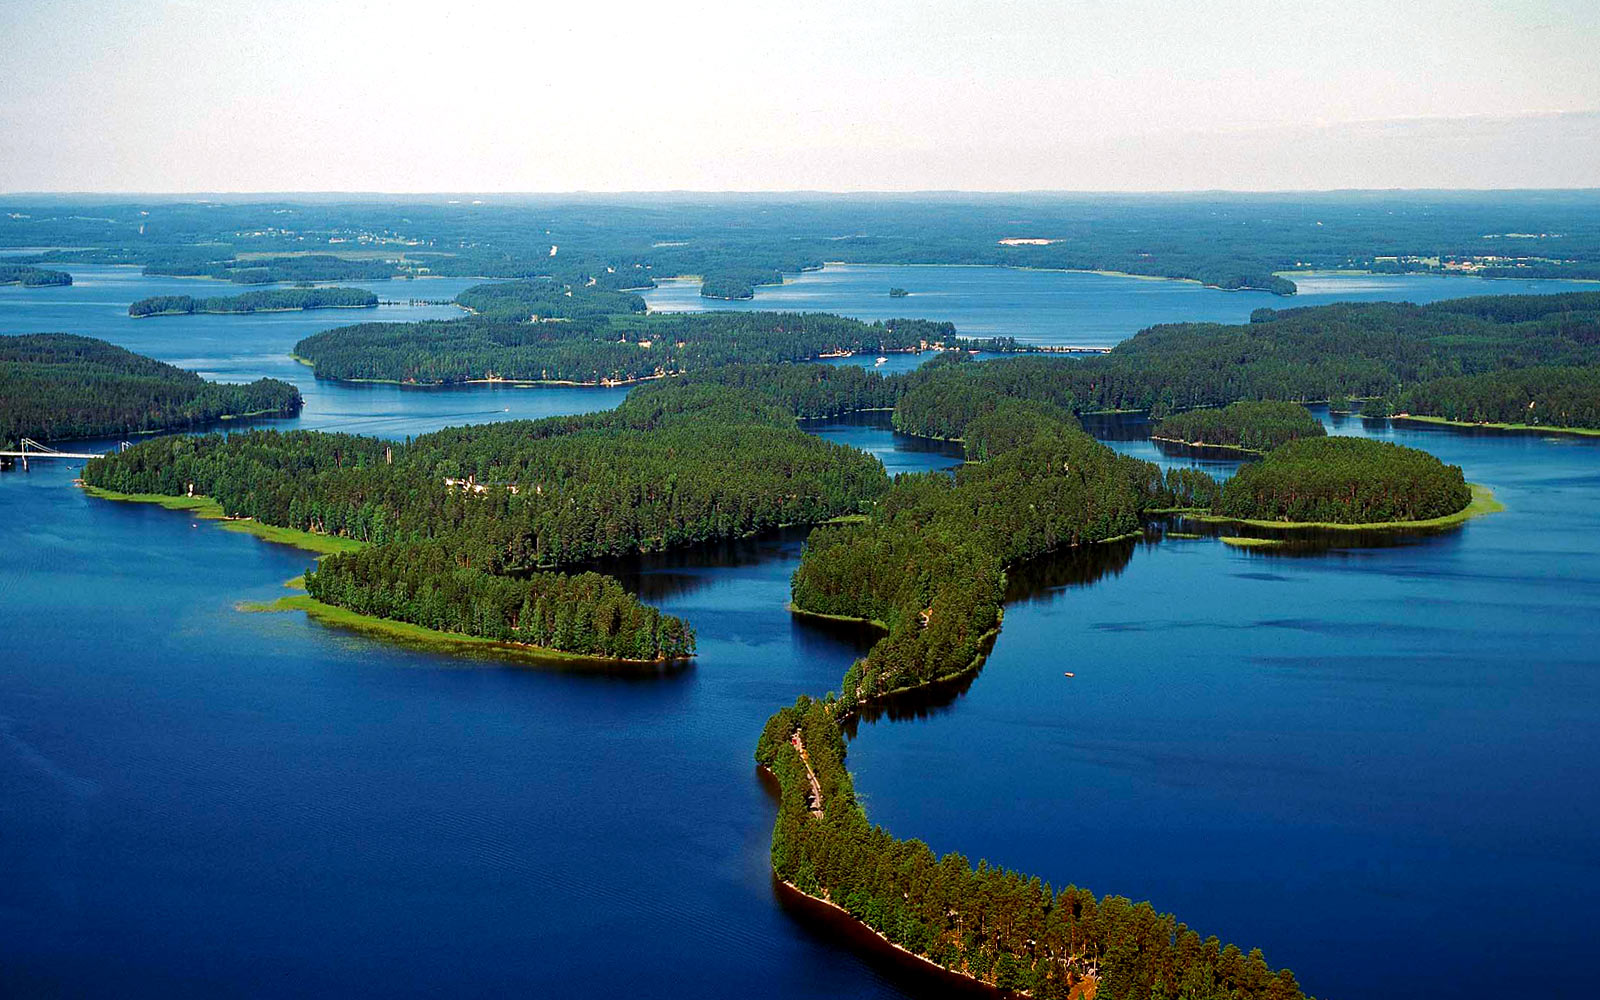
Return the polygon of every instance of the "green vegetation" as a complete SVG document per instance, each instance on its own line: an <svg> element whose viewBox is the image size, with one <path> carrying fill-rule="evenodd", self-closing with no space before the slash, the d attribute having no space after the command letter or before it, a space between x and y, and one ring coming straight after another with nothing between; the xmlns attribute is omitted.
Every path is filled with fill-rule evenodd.
<svg viewBox="0 0 1600 1000"><path fill-rule="evenodd" d="M73 283L70 273L64 271L44 269L28 265L0 264L0 285L19 285L27 287L69 286Z"/></svg>
<svg viewBox="0 0 1600 1000"><path fill-rule="evenodd" d="M327 560L306 580L310 596L358 613L402 620L437 630L557 649L585 656L627 659L673 658L693 652L693 634L682 622L643 606L608 579L592 574L561 576L541 569L752 534L786 524L817 523L857 512L889 487L880 464L868 455L807 435L765 397L746 391L666 384L634 392L618 410L598 414L447 429L403 445L344 434L258 432L154 439L85 467L87 484L120 493L215 497L217 514L337 544L348 555Z"/></svg>
<svg viewBox="0 0 1600 1000"><path fill-rule="evenodd" d="M253 535L265 541L289 545L322 555L350 552L361 548L366 544L352 539L269 525L255 520L229 517L216 499L202 495L190 496L149 493L123 493L85 484L84 491L95 498L126 502L149 503L171 510L188 512L201 519L219 521L224 530Z"/></svg>
<svg viewBox="0 0 1600 1000"><path fill-rule="evenodd" d="M0 336L0 443L15 442L24 437L48 441L114 436L199 427L225 417L252 415L288 416L298 412L303 402L296 387L278 380L262 379L244 386L207 382L196 374L130 352L100 340L65 334Z"/></svg>
<svg viewBox="0 0 1600 1000"><path fill-rule="evenodd" d="M611 578L592 572L573 575L545 572L508 576L483 572L438 541L387 544L329 557L304 576L310 598L362 615L415 624L427 629L557 650L587 657L644 661L682 658L694 652L694 634L680 619L643 604Z"/></svg>
<svg viewBox="0 0 1600 1000"><path fill-rule="evenodd" d="M1555 366L1519 368L1475 375L1435 379L1407 387L1381 404L1382 411L1400 413L1412 418L1432 417L1451 423L1494 426L1508 429L1585 430L1600 432L1600 366Z"/></svg>
<svg viewBox="0 0 1600 1000"><path fill-rule="evenodd" d="M1325 429L1304 406L1294 403L1263 401L1233 403L1223 408L1193 410L1167 417L1156 426L1151 435L1156 439L1258 452L1264 452L1294 439L1325 436Z"/></svg>
<svg viewBox="0 0 1600 1000"><path fill-rule="evenodd" d="M159 296L142 299L129 305L128 314L136 318L199 313L216 314L251 313L261 311L288 311L327 308L356 308L377 307L377 295L364 289L332 287L314 287L255 291L228 297L195 298L190 296Z"/></svg>
<svg viewBox="0 0 1600 1000"><path fill-rule="evenodd" d="M305 594L296 594L265 603L241 602L240 610L262 612L301 611L322 624L348 629L380 640L397 643L411 648L452 655L492 656L496 660L518 660L545 665L553 661L580 661L596 659L553 649L533 647L478 637L434 630L410 623L361 614L317 600Z"/></svg>
<svg viewBox="0 0 1600 1000"><path fill-rule="evenodd" d="M1256 528L1291 531L1310 529L1325 531L1361 531L1434 530L1454 527L1478 516L1505 511L1505 507L1485 485L1466 483L1472 499L1467 506L1453 513L1420 520L1399 520L1361 523L1280 521L1226 517L1203 511L1181 512L1193 520L1233 524ZM1282 539L1262 539L1258 541L1279 541Z"/></svg>
<svg viewBox="0 0 1600 1000"><path fill-rule="evenodd" d="M1043 408L1032 409L1032 436L1017 433L1021 411L1003 404L970 420L998 419L1008 432L982 435L987 459L954 475L901 476L865 524L814 529L792 583L794 607L806 612L880 621L889 633L845 674L840 693L819 701L803 697L768 720L755 755L780 780L781 800L772 845L773 870L786 884L850 913L890 943L962 976L1041 998L1063 998L1091 981L1099 997L1202 996L1297 998L1302 995L1291 973L1271 971L1262 957L1200 936L1146 904L1069 887L1057 893L1039 880L952 854L939 858L921 841L901 841L869 823L847 771L841 723L868 702L959 675L980 665L1000 620L1003 567L1056 548L1122 537L1139 530L1141 510L1179 504L1154 466L1118 455ZM972 427L953 423L954 435L979 440Z"/></svg>
<svg viewBox="0 0 1600 1000"><path fill-rule="evenodd" d="M1326 437L1299 439L1272 450L1262 461L1245 465L1224 484L1212 514L1232 519L1277 523L1371 525L1390 523L1418 524L1458 514L1474 499L1459 466L1448 466L1423 451L1369 439Z"/></svg>

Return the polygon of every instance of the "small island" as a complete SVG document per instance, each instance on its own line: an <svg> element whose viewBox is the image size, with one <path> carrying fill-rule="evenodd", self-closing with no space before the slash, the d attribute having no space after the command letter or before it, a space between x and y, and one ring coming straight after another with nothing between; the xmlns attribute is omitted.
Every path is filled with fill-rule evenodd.
<svg viewBox="0 0 1600 1000"><path fill-rule="evenodd" d="M1303 406L1297 403L1265 401L1242 401L1217 409L1197 409L1169 416L1156 425L1150 437L1155 440L1190 445L1222 448L1263 453L1295 439L1326 436L1322 424Z"/></svg>
<svg viewBox="0 0 1600 1000"><path fill-rule="evenodd" d="M903 298L908 297L910 293L905 288L897 287L891 287L888 293L890 298Z"/></svg>
<svg viewBox="0 0 1600 1000"><path fill-rule="evenodd" d="M1466 376L1445 377L1418 383L1396 394L1395 398L1380 400L1363 407L1363 414L1378 417L1394 414L1394 418L1461 426L1576 434L1600 434L1600 365L1578 366L1532 366Z"/></svg>
<svg viewBox="0 0 1600 1000"><path fill-rule="evenodd" d="M1274 449L1261 461L1244 465L1223 487L1211 511L1211 518L1270 527L1366 527L1442 526L1459 521L1474 505L1474 492L1459 466L1448 465L1420 450L1369 439L1342 437L1304 438Z"/></svg>
<svg viewBox="0 0 1600 1000"><path fill-rule="evenodd" d="M27 287L69 286L73 283L69 272L39 268L27 265L16 265L0 264L0 285L19 285Z"/></svg>
<svg viewBox="0 0 1600 1000"><path fill-rule="evenodd" d="M373 308L379 304L375 293L363 289L340 287L314 287L254 291L232 296L197 298L185 295L148 297L129 304L128 315L135 318L197 314L246 314L259 312L296 311L330 308Z"/></svg>

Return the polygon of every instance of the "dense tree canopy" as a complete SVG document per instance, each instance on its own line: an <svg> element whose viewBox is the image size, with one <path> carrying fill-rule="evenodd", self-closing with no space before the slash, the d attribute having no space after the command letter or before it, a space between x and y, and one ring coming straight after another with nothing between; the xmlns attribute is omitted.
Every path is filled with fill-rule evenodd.
<svg viewBox="0 0 1600 1000"><path fill-rule="evenodd" d="M1375 440L1345 437L1301 438L1273 450L1261 461L1244 465L1224 486L1213 512L1226 517L1270 521L1356 524L1426 520L1460 512L1472 501L1461 467L1446 465L1427 452Z"/></svg>
<svg viewBox="0 0 1600 1000"><path fill-rule="evenodd" d="M302 399L296 387L270 378L243 385L211 383L195 374L92 338L63 334L0 336L0 443L13 444L22 437L53 441L199 427L224 417L247 414L291 415L301 409Z"/></svg>
<svg viewBox="0 0 1600 1000"><path fill-rule="evenodd" d="M1243 401L1218 409L1209 408L1188 411L1165 418L1152 431L1152 437L1166 440L1263 452L1298 438L1324 436L1326 432L1321 423L1301 404L1266 401Z"/></svg>
<svg viewBox="0 0 1600 1000"><path fill-rule="evenodd" d="M313 287L253 291L233 296L197 298L185 295L151 297L135 301L128 308L129 315L136 318L152 316L210 313L224 314L318 309L323 308L351 308L374 307L378 305L378 295L364 289L333 287Z"/></svg>

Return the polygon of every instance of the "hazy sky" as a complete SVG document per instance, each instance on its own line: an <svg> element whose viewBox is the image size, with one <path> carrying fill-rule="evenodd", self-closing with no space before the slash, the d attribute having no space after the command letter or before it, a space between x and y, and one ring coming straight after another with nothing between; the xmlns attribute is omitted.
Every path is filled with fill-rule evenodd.
<svg viewBox="0 0 1600 1000"><path fill-rule="evenodd" d="M816 2L475 4L464 2L0 2L0 191L393 191L1090 189L1600 186L1600 0L1273 2Z"/></svg>

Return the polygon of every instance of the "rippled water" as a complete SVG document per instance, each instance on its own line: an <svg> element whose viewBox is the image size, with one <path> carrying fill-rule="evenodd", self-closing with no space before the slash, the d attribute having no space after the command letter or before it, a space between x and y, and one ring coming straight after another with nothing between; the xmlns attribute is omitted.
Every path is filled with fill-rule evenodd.
<svg viewBox="0 0 1600 1000"><path fill-rule="evenodd" d="M73 468L0 474L0 858L0 994L480 993L817 996L928 996L926 983L778 905L765 858L774 806L750 759L760 725L778 704L830 689L872 635L793 619L784 609L800 533L608 567L699 631L701 652L690 668L646 677L500 665L396 649L285 614L241 614L236 601L272 599L309 557L167 511L91 500L69 486ZM1368 425L1344 418L1336 432L1377 434L1429 449L1495 489L1510 510L1404 546L1289 557L1230 549L1210 538L1098 547L1015 570L1004 630L984 671L964 690L895 706L859 727L850 761L870 814L897 834L1096 890L1150 899L1205 932L1262 948L1319 996L1485 995L1505 981L1537 996L1587 996L1600 852L1596 719L1600 717L1600 454L1594 441ZM320 385L275 353L348 315L314 313L133 322L119 312L153 286L118 277L121 301L83 280L81 307L0 292L0 331L80 331L226 376L289 375L307 390L301 425L410 435L448 423L613 405L620 393L559 389L438 391ZM958 454L895 436L871 415L811 429L878 454L892 471L950 468ZM1093 425L1122 450L1169 462L1123 417Z"/></svg>

